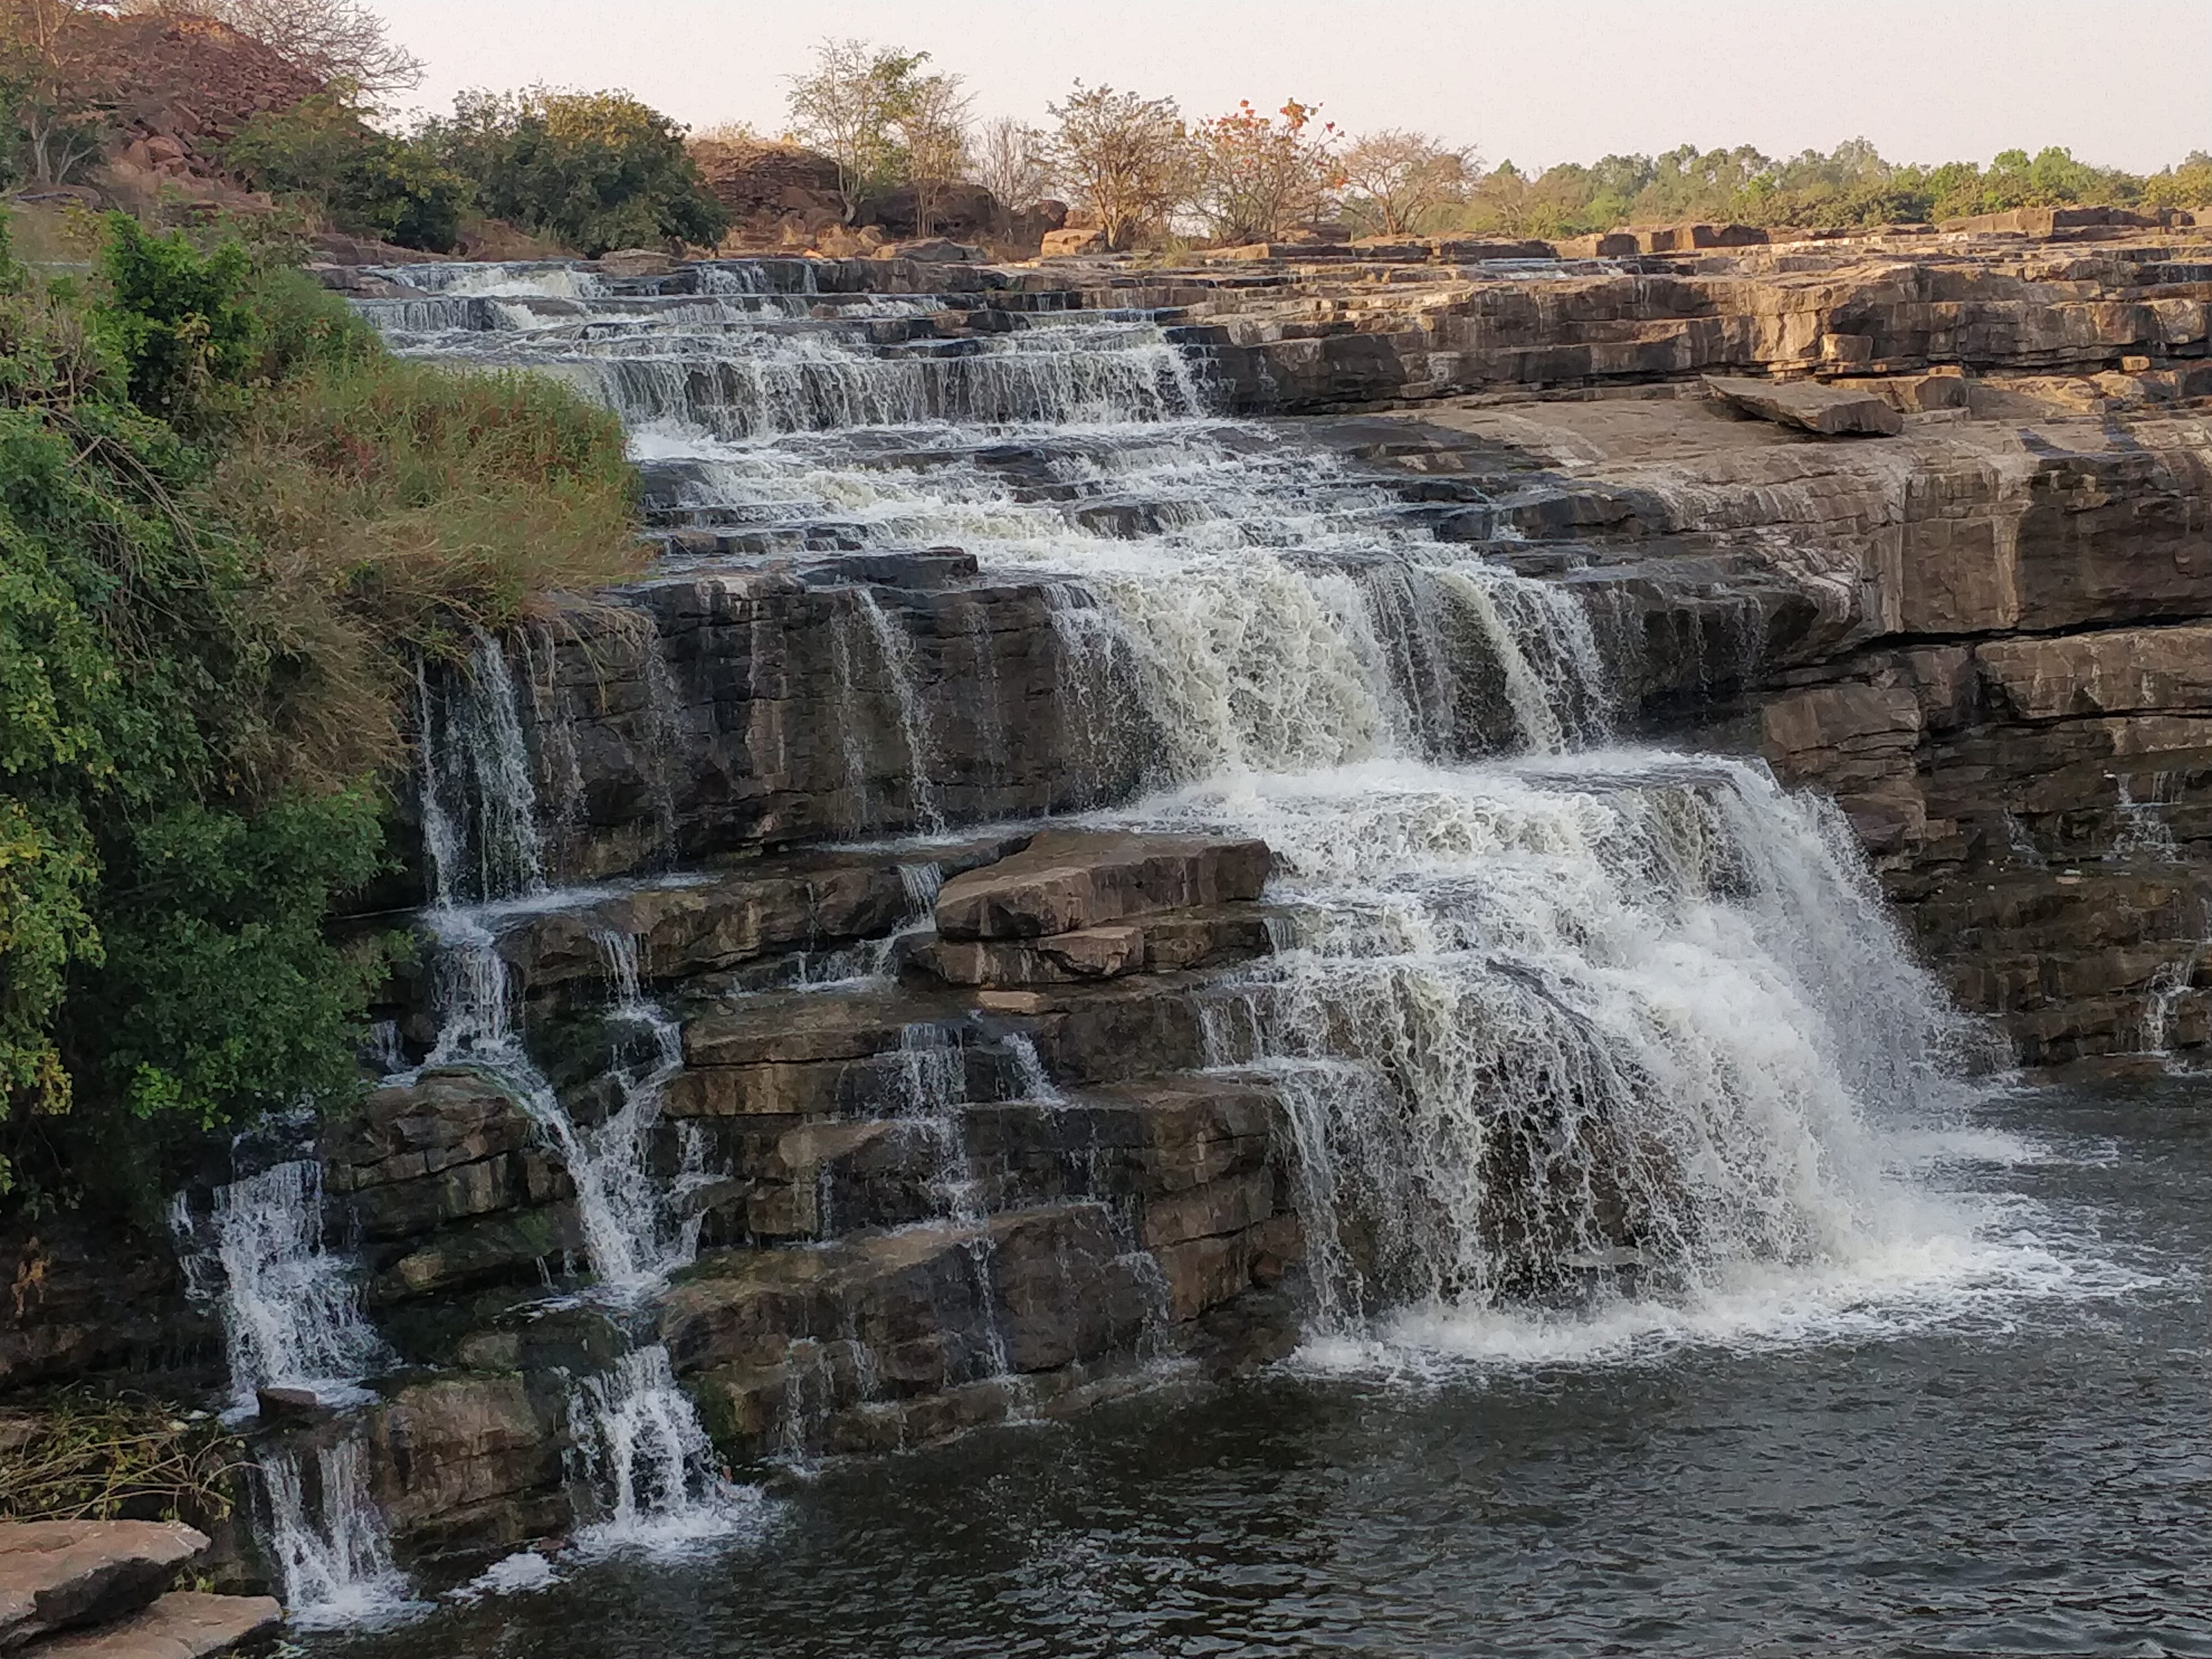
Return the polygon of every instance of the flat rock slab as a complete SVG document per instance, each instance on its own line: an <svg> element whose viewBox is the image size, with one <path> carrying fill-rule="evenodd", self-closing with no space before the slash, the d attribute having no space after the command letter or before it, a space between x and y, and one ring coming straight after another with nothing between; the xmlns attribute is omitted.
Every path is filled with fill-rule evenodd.
<svg viewBox="0 0 2212 1659"><path fill-rule="evenodd" d="M276 1633L283 1621L283 1607L274 1598L220 1595L192 1592L172 1592L120 1622L73 1632L42 1644L33 1650L39 1659L214 1659Z"/></svg>
<svg viewBox="0 0 2212 1659"><path fill-rule="evenodd" d="M1708 376L1703 381L1708 392L1742 413L1823 435L1897 435L1904 430L1902 416L1887 400L1870 392L1853 391L1809 381L1780 382Z"/></svg>
<svg viewBox="0 0 2212 1659"><path fill-rule="evenodd" d="M1272 854L1264 842L1106 831L1048 831L1036 836L1022 853L947 881L938 897L936 917L939 934L949 940L1030 939L1076 933L1146 913L1258 899L1272 867Z"/></svg>
<svg viewBox="0 0 2212 1659"><path fill-rule="evenodd" d="M207 1535L183 1524L132 1521L0 1523L0 1651L12 1650L51 1632L137 1613L161 1595L179 1569L203 1555L210 1547ZM58 1645L40 1649L41 1653L61 1651Z"/></svg>

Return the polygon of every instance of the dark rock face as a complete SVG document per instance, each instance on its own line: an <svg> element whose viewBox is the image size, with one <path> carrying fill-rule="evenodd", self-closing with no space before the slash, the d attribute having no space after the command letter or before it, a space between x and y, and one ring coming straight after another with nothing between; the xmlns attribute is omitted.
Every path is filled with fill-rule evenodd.
<svg viewBox="0 0 2212 1659"><path fill-rule="evenodd" d="M1113 689L1082 694L1091 665L1071 653L1054 613L1082 600L1045 585L938 586L929 562L878 559L844 586L775 571L736 572L659 582L572 615L562 627L520 641L520 676L529 694L520 710L549 821L549 872L578 879L868 832L899 831L1068 810L1119 798L1134 787L1139 761L1087 715ZM834 935L834 913L810 924Z"/></svg>
<svg viewBox="0 0 2212 1659"><path fill-rule="evenodd" d="M168 1240L147 1237L129 1225L66 1212L0 1232L0 1272L7 1277L9 1317L0 1324L0 1391L112 1368L145 1370L192 1364L220 1352L222 1334L216 1320L186 1297L182 1276Z"/></svg>

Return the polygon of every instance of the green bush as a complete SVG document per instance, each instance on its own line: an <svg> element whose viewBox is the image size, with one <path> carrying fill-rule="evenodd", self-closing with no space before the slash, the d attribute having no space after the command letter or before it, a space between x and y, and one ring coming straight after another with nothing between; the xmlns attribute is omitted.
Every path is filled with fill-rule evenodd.
<svg viewBox="0 0 2212 1659"><path fill-rule="evenodd" d="M413 654L451 649L473 627L509 623L548 586L608 581L635 567L634 482L612 421L552 382L467 376L391 359L342 304L292 270L260 270L233 244L208 251L116 221L94 294L37 282L0 251L0 1194L17 1206L152 1194L172 1173L166 1162L205 1126L351 1091L362 1009L383 965L377 951L342 948L327 932L332 908L381 868L384 781L398 756L398 713Z"/></svg>
<svg viewBox="0 0 2212 1659"><path fill-rule="evenodd" d="M458 100L453 118L425 126L421 140L446 166L471 181L482 211L536 233L550 234L590 257L624 246L715 245L729 227L726 213L708 191L684 144L684 129L624 92L568 93L541 87L514 94L471 93Z"/></svg>
<svg viewBox="0 0 2212 1659"><path fill-rule="evenodd" d="M422 145L377 131L333 94L323 94L255 118L223 149L223 160L261 189L310 198L341 230L428 252L449 252L458 242L462 214L470 203L468 181L440 164Z"/></svg>

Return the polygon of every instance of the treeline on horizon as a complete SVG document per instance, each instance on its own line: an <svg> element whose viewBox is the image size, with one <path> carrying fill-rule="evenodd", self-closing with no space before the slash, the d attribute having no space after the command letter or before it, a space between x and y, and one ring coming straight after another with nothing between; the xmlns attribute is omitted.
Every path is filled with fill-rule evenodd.
<svg viewBox="0 0 2212 1659"><path fill-rule="evenodd" d="M92 172L117 134L132 68L100 43L133 19L191 20L234 31L301 70L313 91L248 121L222 146L221 162L239 178L342 231L431 252L486 246L488 223L586 256L621 246L714 247L733 227L708 176L744 168L775 148L803 147L834 163L845 224L866 225L901 191L916 234L930 234L933 206L966 185L988 190L1005 228L1040 202L1060 200L1110 248L1218 244L1314 235L1470 234L1550 239L1689 219L1808 228L1936 222L2015 209L2091 204L2153 209L2212 205L2212 155L2201 149L2148 175L2094 165L2059 147L1932 164L1892 161L1863 137L1782 158L1747 147L1611 155L1532 171L1433 134L1399 128L1346 133L1306 100L1194 116L1172 98L1076 81L1041 124L975 118L970 83L925 53L859 40L825 40L793 76L781 119L759 128L735 121L695 133L623 91L536 88L464 93L451 111L395 127L389 111L422 72L363 0L8 0L0 9L0 92L14 106L15 142L7 160L17 180L57 185Z"/></svg>

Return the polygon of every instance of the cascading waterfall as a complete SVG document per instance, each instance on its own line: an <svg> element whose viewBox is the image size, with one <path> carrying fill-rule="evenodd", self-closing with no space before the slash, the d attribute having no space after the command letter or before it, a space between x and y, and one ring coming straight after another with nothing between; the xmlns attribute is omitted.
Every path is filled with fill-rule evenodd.
<svg viewBox="0 0 2212 1659"><path fill-rule="evenodd" d="M471 1065L500 1081L540 1131L570 1176L593 1291L622 1316L696 1253L700 1223L684 1202L704 1177L696 1137L684 1139L684 1164L665 1181L649 1168L650 1146L666 1085L682 1068L680 1027L646 995L638 939L613 932L596 934L611 994L604 1018L612 1035L608 1073L615 1103L596 1123L579 1121L530 1054L516 1016L516 992L497 941L501 923L563 902L544 882L533 775L509 666L495 641L480 640L465 678L440 700L424 690L420 787L434 902L423 920L435 945L439 1036L426 1066ZM742 1522L750 1501L715 1473L694 1407L674 1382L665 1350L648 1346L624 1355L611 1373L579 1378L569 1409L599 1516L584 1536L591 1548L658 1547L725 1534ZM466 891L480 902L454 903Z"/></svg>
<svg viewBox="0 0 2212 1659"><path fill-rule="evenodd" d="M222 1305L235 1414L252 1415L258 1390L270 1387L310 1388L340 1394L389 1358L380 1340L362 1315L350 1261L325 1249L321 1165L311 1157L284 1162L217 1188L205 1228L221 1282L207 1288ZM201 1230L182 1196L175 1215L191 1260Z"/></svg>
<svg viewBox="0 0 2212 1659"><path fill-rule="evenodd" d="M1268 1071L1291 1108L1324 1322L1338 1332L1436 1332L1468 1310L1623 1297L1692 1302L1748 1263L1850 1268L1917 1228L1950 1226L1885 1172L1886 1123L1943 1109L1956 1030L1904 951L1838 823L1743 763L1610 750L1612 677L1573 584L1522 578L1473 544L1440 541L1380 477L1285 429L1212 418L1203 379L1156 317L1012 314L1004 331L948 341L828 313L704 319L673 293L638 298L602 332L552 319L396 339L402 347L561 373L622 413L672 514L721 531L732 558L805 556L814 526L865 550L964 549L993 579L1035 581L1051 597L1070 723L1097 757L1133 756L1157 795L1099 820L1257 834L1275 848L1297 920L1273 960L1221 992L1208 1016L1218 1062ZM930 816L929 726L894 619L866 596L831 644L848 705L881 675L896 691L913 801ZM856 745L848 757L860 825L879 806Z"/></svg>
<svg viewBox="0 0 2212 1659"><path fill-rule="evenodd" d="M307 1389L327 1406L345 1409L368 1402L359 1380L390 1364L392 1355L361 1312L350 1262L325 1249L320 1164L307 1157L279 1164L218 1188L204 1226L195 1218L188 1196L179 1194L171 1214L192 1290L219 1300L225 1330L234 1400L225 1420L246 1424L258 1414L260 1389ZM411 1607L405 1577L395 1569L382 1516L368 1493L356 1421L341 1417L312 1452L279 1438L264 1439L256 1457L266 1502L263 1544L293 1620L308 1626L390 1618Z"/></svg>
<svg viewBox="0 0 2212 1659"><path fill-rule="evenodd" d="M349 1439L315 1449L280 1451L262 1462L270 1514L266 1553L278 1576L289 1615L295 1626L312 1628L386 1620L415 1608L407 1579L395 1566L383 1518L369 1492L359 1442Z"/></svg>

